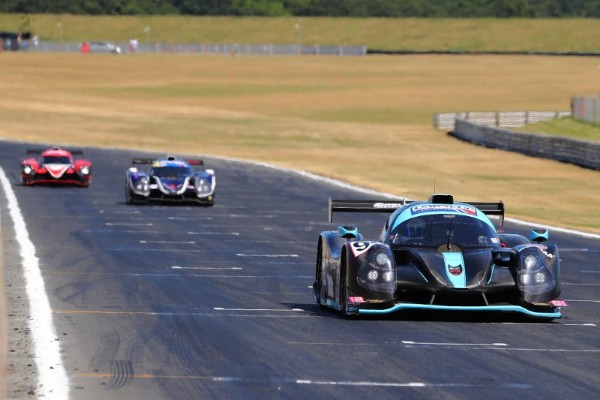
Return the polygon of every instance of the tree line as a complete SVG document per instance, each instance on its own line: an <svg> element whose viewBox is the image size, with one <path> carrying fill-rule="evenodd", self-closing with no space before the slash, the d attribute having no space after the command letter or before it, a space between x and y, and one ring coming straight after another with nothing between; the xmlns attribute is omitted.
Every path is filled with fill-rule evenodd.
<svg viewBox="0 0 600 400"><path fill-rule="evenodd" d="M208 16L309 16L337 17L444 18L550 18L573 17L595 18L600 16L600 0L1 0L0 5L0 12L7 13L43 14L110 15L185 15Z"/></svg>

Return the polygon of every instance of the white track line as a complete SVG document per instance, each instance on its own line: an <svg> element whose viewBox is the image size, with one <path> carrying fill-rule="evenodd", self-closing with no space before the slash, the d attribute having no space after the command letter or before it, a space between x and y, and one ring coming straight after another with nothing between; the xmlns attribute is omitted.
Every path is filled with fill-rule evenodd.
<svg viewBox="0 0 600 400"><path fill-rule="evenodd" d="M1 167L0 169L0 180L7 199L9 212L14 224L16 239L19 245L22 264L30 310L29 324L35 355L35 360L38 376L38 383L36 393L38 398L50 399L69 399L69 380L62 362L60 354L60 344L52 318L52 312L37 258L34 246L30 239L18 202L10 183Z"/></svg>

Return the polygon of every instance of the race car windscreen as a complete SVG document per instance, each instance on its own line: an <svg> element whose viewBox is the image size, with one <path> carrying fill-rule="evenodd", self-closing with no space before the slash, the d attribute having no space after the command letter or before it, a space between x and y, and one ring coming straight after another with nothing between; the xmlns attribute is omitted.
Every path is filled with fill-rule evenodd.
<svg viewBox="0 0 600 400"><path fill-rule="evenodd" d="M161 167L156 167L152 169L152 175L162 178L175 179L183 177L190 176L193 174L193 170L189 167L179 166L165 166Z"/></svg>
<svg viewBox="0 0 600 400"><path fill-rule="evenodd" d="M67 156L44 156L42 162L45 164L70 164L71 162L70 158Z"/></svg>
<svg viewBox="0 0 600 400"><path fill-rule="evenodd" d="M469 216L454 214L433 214L431 215L423 215L404 221L392 230L390 237L393 247L409 246L435 248L445 243L457 245L463 248L479 248L498 247L500 242L498 235L492 227L479 219Z"/></svg>

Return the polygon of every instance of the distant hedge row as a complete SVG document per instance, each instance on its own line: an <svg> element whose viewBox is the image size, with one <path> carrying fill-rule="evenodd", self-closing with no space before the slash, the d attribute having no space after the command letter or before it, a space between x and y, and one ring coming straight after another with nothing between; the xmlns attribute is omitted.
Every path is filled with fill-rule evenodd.
<svg viewBox="0 0 600 400"><path fill-rule="evenodd" d="M159 15L170 14L215 16L219 15L238 16L313 16L336 17L379 17L480 18L484 17L505 18L523 17L521 18L600 17L600 0L1 0L0 5L0 12L34 14L45 13L60 14L65 13L91 15Z"/></svg>

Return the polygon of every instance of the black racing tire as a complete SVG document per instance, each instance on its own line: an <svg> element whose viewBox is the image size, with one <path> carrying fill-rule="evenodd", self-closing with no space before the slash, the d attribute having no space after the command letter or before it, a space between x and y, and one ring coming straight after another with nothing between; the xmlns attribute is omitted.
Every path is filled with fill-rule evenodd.
<svg viewBox="0 0 600 400"><path fill-rule="evenodd" d="M126 184L125 191L125 196L126 204L134 204L134 201L131 192L130 188Z"/></svg>
<svg viewBox="0 0 600 400"><path fill-rule="evenodd" d="M345 256L340 264L341 270L340 268L339 291L339 298L340 312L344 317L348 317L349 315L347 312L347 296L346 273L346 261Z"/></svg>
<svg viewBox="0 0 600 400"><path fill-rule="evenodd" d="M126 204L131 205L137 204L141 204L145 203L145 201L136 199L134 193L133 195L132 191L127 184L125 190L125 198Z"/></svg>
<svg viewBox="0 0 600 400"><path fill-rule="evenodd" d="M322 244L319 242L317 254L316 266L315 271L315 289L314 287L316 301L320 306L325 307L321 300L326 297L325 289L323 286L323 281L322 258Z"/></svg>

